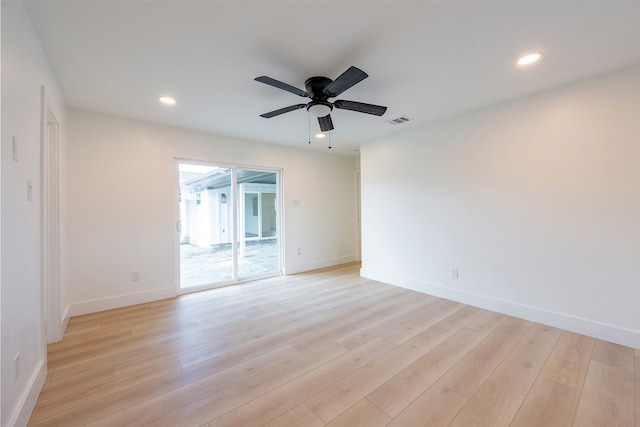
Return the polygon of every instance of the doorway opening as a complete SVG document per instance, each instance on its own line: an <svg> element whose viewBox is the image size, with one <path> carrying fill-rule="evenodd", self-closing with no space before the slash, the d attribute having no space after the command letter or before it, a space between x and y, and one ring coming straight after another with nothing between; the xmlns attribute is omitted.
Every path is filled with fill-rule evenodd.
<svg viewBox="0 0 640 427"><path fill-rule="evenodd" d="M250 279L280 274L282 270L281 265L279 199L280 171L180 160L178 162L179 209L178 233L179 255L179 291L186 292L203 288L212 288Z"/></svg>

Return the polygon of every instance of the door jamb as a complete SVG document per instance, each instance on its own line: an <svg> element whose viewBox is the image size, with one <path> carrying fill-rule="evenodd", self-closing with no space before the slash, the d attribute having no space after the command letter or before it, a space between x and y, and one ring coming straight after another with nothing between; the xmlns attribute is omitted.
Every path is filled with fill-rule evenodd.
<svg viewBox="0 0 640 427"><path fill-rule="evenodd" d="M61 340L63 329L63 321L61 317L60 290L60 196L59 173L59 123L46 101L45 87L41 86L41 176L42 185L41 200L41 215L42 268L42 310L44 326L45 342L51 343Z"/></svg>

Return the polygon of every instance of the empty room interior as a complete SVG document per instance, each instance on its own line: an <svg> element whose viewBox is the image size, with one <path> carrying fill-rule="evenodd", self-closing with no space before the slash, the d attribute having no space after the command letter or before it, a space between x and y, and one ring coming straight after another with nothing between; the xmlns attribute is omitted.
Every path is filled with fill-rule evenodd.
<svg viewBox="0 0 640 427"><path fill-rule="evenodd" d="M1 294L1 426L501 426L640 426L640 1L460 1L137 1L1 0Z"/></svg>

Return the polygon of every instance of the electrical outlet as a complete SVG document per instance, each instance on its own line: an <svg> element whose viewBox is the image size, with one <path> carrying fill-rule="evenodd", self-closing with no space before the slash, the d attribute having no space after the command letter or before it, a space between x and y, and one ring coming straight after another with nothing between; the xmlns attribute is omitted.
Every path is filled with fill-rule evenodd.
<svg viewBox="0 0 640 427"><path fill-rule="evenodd" d="M14 376L13 380L15 383L18 379L20 375L20 353L16 353L16 355L14 357Z"/></svg>
<svg viewBox="0 0 640 427"><path fill-rule="evenodd" d="M140 281L140 272L136 271L134 271L133 273L132 271L131 280L134 281Z"/></svg>
<svg viewBox="0 0 640 427"><path fill-rule="evenodd" d="M298 248L298 252L297 250L298 255L302 255L303 251L302 252L302 248Z"/></svg>
<svg viewBox="0 0 640 427"><path fill-rule="evenodd" d="M459 273L458 268L453 268L452 271L452 278L457 279L458 279L459 275Z"/></svg>

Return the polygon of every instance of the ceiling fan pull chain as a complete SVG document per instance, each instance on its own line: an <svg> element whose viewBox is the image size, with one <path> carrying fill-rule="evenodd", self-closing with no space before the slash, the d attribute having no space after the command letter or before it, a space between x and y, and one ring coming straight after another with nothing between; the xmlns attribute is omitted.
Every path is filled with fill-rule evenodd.
<svg viewBox="0 0 640 427"><path fill-rule="evenodd" d="M311 142L310 127L311 127L310 122L311 124L311 115L309 111L308 113L308 141L309 145Z"/></svg>

